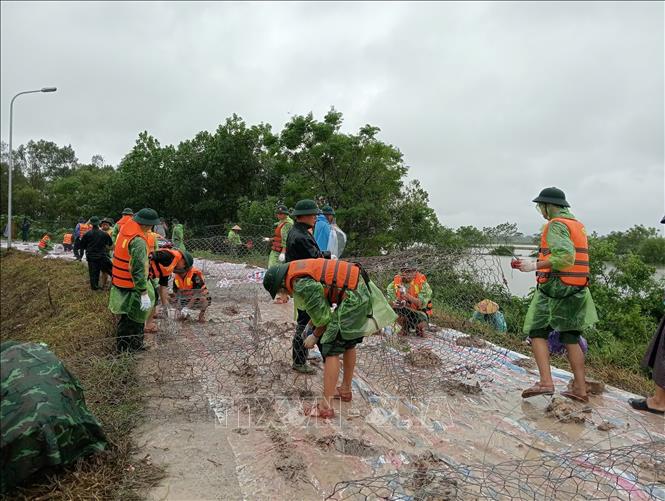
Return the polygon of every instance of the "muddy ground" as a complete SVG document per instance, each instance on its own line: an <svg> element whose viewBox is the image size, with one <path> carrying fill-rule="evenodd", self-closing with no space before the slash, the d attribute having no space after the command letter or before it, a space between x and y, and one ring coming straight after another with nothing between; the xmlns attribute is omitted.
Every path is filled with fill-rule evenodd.
<svg viewBox="0 0 665 501"><path fill-rule="evenodd" d="M374 336L358 346L358 364L353 385L353 402L335 404L336 418L326 421L303 417L302 409L321 393L322 370L316 361L317 373L306 377L290 370L293 304L274 305L260 286L261 270L247 266L198 260L214 298L205 323L160 319L160 333L146 339L151 349L138 356L147 405L147 420L135 437L142 448L137 459L165 466L169 476L147 496L151 499L322 499L334 493L334 499L389 498L439 499L584 498L592 495L626 499L665 499L665 448L659 440L665 440L664 419L632 410L625 403L630 394L614 388L597 386L588 406L570 402L559 396L522 400L519 393L538 378L533 360L462 333L430 327L426 338ZM568 372L553 370L558 391L564 390L571 379Z"/></svg>
<svg viewBox="0 0 665 501"><path fill-rule="evenodd" d="M557 397L522 400L519 392L537 378L533 363L516 354L452 331L432 330L426 338L369 338L359 347L353 402L336 404L336 418L327 421L304 417L302 411L321 391L322 368L313 376L303 376L290 370L293 306L273 304L259 286L260 270L239 265L201 262L214 298L205 323L160 320L161 332L149 340L153 348L142 355L142 370L149 401L150 419L140 432L139 440L153 461L165 465L170 476L149 495L153 499L322 499L331 494L339 482L403 472L411 474L399 489L416 498L429 469L451 464L480 469L510 461L536 459L547 453L564 453L594 448L620 447L663 437L663 418L634 412L624 403L629 394L609 387L585 406ZM565 388L570 374L555 370L559 392ZM344 490L335 495L344 499Z"/></svg>

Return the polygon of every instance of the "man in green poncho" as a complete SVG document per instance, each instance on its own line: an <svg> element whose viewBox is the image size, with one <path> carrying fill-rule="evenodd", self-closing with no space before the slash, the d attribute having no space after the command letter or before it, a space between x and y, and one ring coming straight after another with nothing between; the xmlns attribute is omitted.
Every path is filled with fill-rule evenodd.
<svg viewBox="0 0 665 501"><path fill-rule="evenodd" d="M159 223L157 212L152 209L146 208L139 211L127 222L123 225L116 239L113 256L113 272L112 285L109 301L109 307L112 313L120 316L117 327L117 351L139 351L145 349L143 343L144 325L155 302L155 292L148 276L148 250L147 233L151 226Z"/></svg>
<svg viewBox="0 0 665 501"><path fill-rule="evenodd" d="M268 268L279 264L285 262L286 250L286 245L288 234L294 223L289 216L288 208L283 205L277 206L276 215L278 221L275 225L275 231L272 240L271 251L269 257ZM278 295L275 303L284 303L288 302L288 295Z"/></svg>
<svg viewBox="0 0 665 501"><path fill-rule="evenodd" d="M173 223L172 234L171 240L173 245L173 248L179 250L184 251L186 250L184 242L184 227L177 219L173 219Z"/></svg>
<svg viewBox="0 0 665 501"><path fill-rule="evenodd" d="M352 400L352 381L356 360L356 345L362 342L364 336L369 335L394 322L397 317L379 290L369 279L358 265L343 261L318 258L298 260L268 268L262 283L273 299L280 291L293 296L296 308L306 312L311 319L307 327L309 334L304 342L305 349L312 349L317 343L324 361L324 381L323 398L318 405L305 410L305 414L314 417L331 418L335 415L331 405L334 398L347 402ZM339 355L343 355L343 365L344 371L342 385L337 388L340 366Z"/></svg>
<svg viewBox="0 0 665 501"><path fill-rule="evenodd" d="M524 391L521 397L528 398L538 395L553 395L554 389L549 360L548 335L553 330L560 332L560 340L566 347L568 357L574 376L574 385L571 391L561 392L563 396L581 402L588 402L585 378L584 355L579 344L581 332L598 321L596 309L588 287L590 272L587 238L585 228L571 213L563 191L554 187L544 189L533 201L537 203L537 209L548 222L542 230L538 260L534 262L518 261L515 265L523 272L536 272L537 287L526 316L523 330L532 340L532 346L540 376L540 381Z"/></svg>

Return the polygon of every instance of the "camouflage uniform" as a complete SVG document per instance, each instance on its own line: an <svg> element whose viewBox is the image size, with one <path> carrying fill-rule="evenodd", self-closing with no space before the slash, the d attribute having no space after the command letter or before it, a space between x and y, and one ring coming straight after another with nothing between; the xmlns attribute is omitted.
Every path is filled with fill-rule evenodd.
<svg viewBox="0 0 665 501"><path fill-rule="evenodd" d="M1 471L2 483L0 489L3 493L26 480L33 474L42 469L70 464L79 458L106 449L107 442L100 424L86 407L82 388L57 357L43 345L8 341L0 345L0 367L2 403L0 410L1 449L2 463Z"/></svg>

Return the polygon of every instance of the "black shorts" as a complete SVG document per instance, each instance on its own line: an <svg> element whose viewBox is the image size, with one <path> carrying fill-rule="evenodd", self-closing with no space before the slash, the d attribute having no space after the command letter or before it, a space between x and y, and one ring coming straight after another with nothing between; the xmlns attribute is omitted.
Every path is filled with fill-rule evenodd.
<svg viewBox="0 0 665 501"><path fill-rule="evenodd" d="M98 271L108 274L112 274L112 264L111 260L107 257L95 257L93 258L88 258L89 264L93 264Z"/></svg>

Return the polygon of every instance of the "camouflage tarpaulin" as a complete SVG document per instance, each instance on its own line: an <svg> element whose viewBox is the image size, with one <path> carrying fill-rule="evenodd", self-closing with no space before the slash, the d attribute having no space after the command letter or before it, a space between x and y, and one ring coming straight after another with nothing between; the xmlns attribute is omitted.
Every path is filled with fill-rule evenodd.
<svg viewBox="0 0 665 501"><path fill-rule="evenodd" d="M105 449L107 442L99 422L86 407L82 388L57 357L42 344L9 342L0 344L0 366L2 403L0 408L1 452L2 460L0 489L4 492L22 482L42 468L66 465L81 457Z"/></svg>

